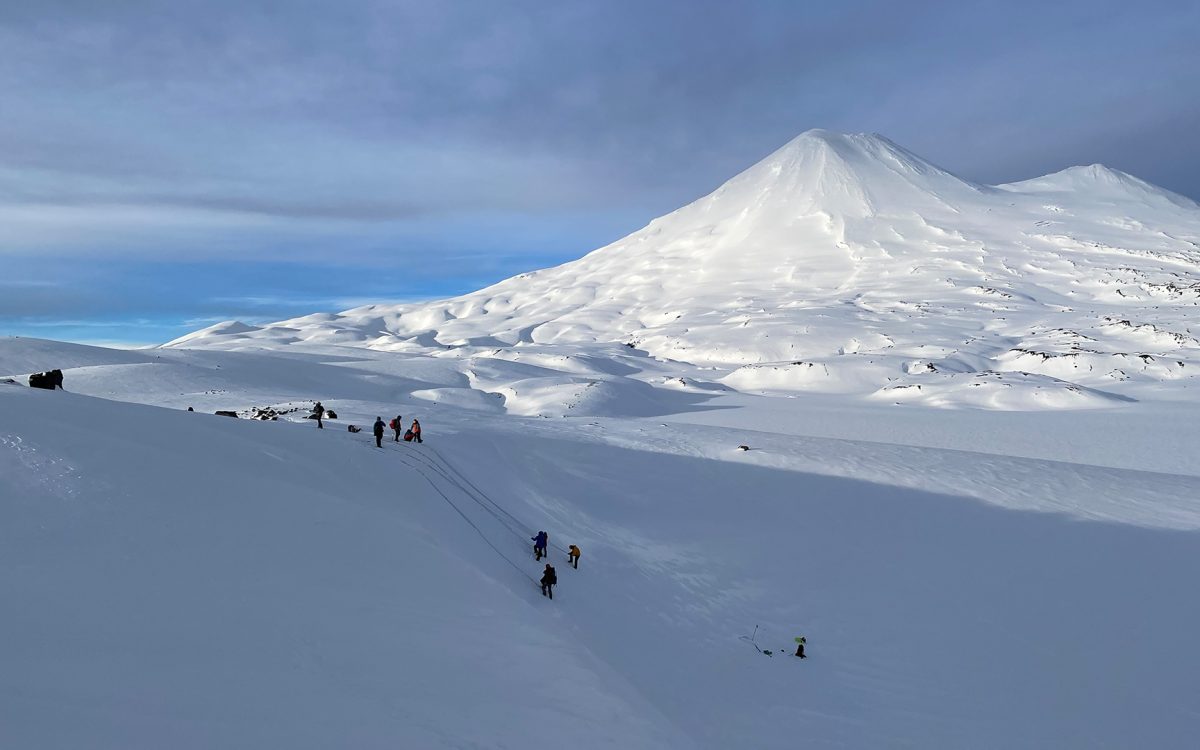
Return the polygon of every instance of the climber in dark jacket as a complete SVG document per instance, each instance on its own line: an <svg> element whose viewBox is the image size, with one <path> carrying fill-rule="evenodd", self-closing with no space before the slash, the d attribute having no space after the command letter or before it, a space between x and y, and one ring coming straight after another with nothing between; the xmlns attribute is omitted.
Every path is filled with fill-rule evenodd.
<svg viewBox="0 0 1200 750"><path fill-rule="evenodd" d="M557 582L556 572L552 565L547 563L540 582L543 595L553 599L553 587Z"/></svg>
<svg viewBox="0 0 1200 750"><path fill-rule="evenodd" d="M377 418L374 424L373 429L374 436L378 447L382 448L382 441L384 434L385 424L381 418L377 416Z"/></svg>

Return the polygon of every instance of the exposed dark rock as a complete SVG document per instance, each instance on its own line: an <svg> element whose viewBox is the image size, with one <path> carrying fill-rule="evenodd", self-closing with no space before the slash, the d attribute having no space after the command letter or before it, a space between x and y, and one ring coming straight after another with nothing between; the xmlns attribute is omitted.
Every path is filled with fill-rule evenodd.
<svg viewBox="0 0 1200 750"><path fill-rule="evenodd" d="M36 373L29 375L29 386L33 388L38 388L52 390L63 387L63 374L60 368L46 372Z"/></svg>
<svg viewBox="0 0 1200 750"><path fill-rule="evenodd" d="M222 410L215 411L215 415L230 417L237 419L239 417L235 411Z"/></svg>

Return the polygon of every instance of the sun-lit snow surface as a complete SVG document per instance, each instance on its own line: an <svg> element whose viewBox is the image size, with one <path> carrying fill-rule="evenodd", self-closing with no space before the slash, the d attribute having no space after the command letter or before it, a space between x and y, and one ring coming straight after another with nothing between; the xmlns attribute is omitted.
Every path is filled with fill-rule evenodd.
<svg viewBox="0 0 1200 750"><path fill-rule="evenodd" d="M664 373L668 365L620 346L535 358L436 357L327 345L248 352L174 349L128 352L0 338L0 376L63 366L68 392L42 392L0 382L0 601L0 746L41 748L478 747L657 747L1186 748L1200 727L1194 631L1200 600L1190 595L1200 558L1200 411L1193 402L1142 402L1114 410L1000 412L903 407L847 394L750 395ZM368 435L344 429L398 413L423 420L428 442L376 449ZM537 594L526 536L548 528L562 585L553 604ZM760 648L786 651L800 632L808 635L812 659L762 655L743 639L757 627ZM275 423L210 415L257 406L302 409ZM588 383L563 402L538 380L569 372ZM317 397L340 414L319 432L301 411ZM518 417L502 405L511 398L532 414L541 402L564 418ZM560 548L574 541L585 550L580 571L567 570Z"/></svg>
<svg viewBox="0 0 1200 750"><path fill-rule="evenodd" d="M992 187L965 182L878 136L809 131L705 197L578 261L510 279L473 294L433 303L363 307L340 314L312 315L261 327L229 322L182 338L174 346L232 348L307 342L363 345L382 350L471 354L615 341L659 357L711 368L707 378L744 391L845 392L905 403L1006 409L1091 408L1166 396L1200 372L1200 340L1192 330L1200 302L1200 205L1103 165L1079 167L1025 182Z"/></svg>

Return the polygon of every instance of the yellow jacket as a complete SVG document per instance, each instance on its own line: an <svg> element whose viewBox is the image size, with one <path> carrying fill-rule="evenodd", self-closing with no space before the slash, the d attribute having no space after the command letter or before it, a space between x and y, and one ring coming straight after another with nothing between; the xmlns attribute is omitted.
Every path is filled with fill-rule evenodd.
<svg viewBox="0 0 1200 750"><path fill-rule="evenodd" d="M572 544L573 545L569 545L568 551L570 556L579 557L580 555L580 549L576 545Z"/></svg>

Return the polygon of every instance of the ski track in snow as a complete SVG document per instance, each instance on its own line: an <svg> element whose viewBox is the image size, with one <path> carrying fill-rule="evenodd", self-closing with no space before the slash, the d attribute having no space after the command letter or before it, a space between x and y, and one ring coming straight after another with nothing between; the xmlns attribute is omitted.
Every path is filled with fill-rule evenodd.
<svg viewBox="0 0 1200 750"><path fill-rule="evenodd" d="M55 456L53 451L39 450L19 435L7 434L0 434L0 472L27 483L26 489L34 491L45 491L59 497L70 497L76 494L75 484L78 480L77 469L62 457Z"/></svg>

